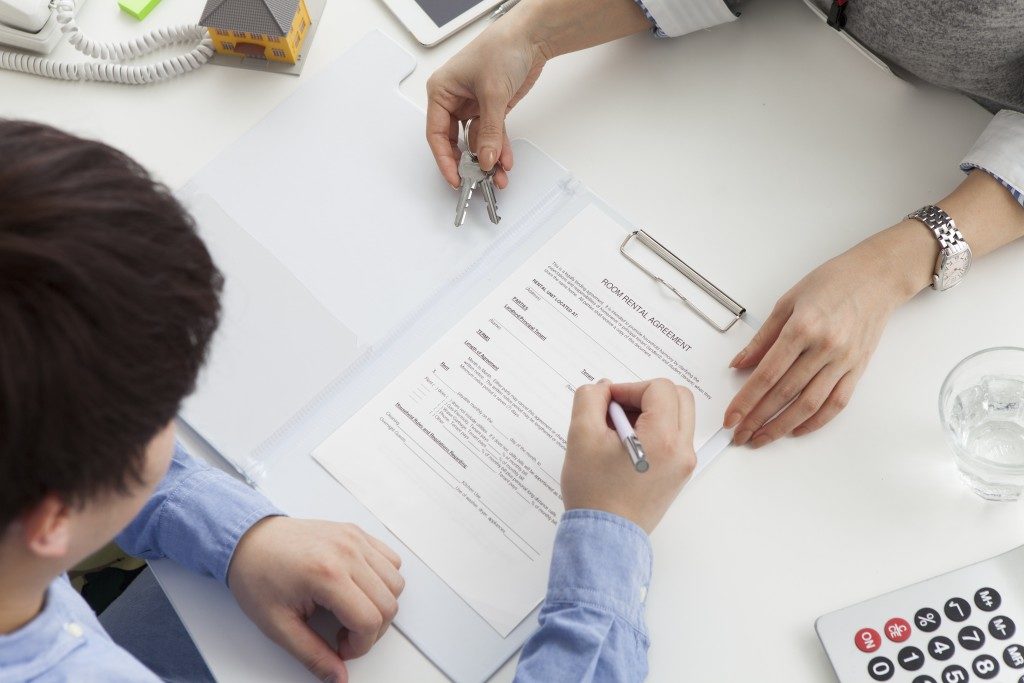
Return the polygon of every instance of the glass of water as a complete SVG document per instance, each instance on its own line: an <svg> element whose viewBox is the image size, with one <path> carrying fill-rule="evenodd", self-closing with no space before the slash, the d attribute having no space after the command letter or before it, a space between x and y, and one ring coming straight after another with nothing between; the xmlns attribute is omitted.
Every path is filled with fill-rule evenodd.
<svg viewBox="0 0 1024 683"><path fill-rule="evenodd" d="M988 500L1003 501L1016 501L1024 490L1024 348L1000 347L979 351L962 360L947 376L940 391L939 410L946 437L954 452L954 458L964 480L977 494Z"/></svg>

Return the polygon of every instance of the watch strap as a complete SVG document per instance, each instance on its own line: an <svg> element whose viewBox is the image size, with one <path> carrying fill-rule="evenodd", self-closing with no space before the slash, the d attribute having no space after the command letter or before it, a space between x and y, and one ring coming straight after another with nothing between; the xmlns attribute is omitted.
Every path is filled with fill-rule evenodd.
<svg viewBox="0 0 1024 683"><path fill-rule="evenodd" d="M957 228L953 219L940 207L933 205L927 205L907 215L907 219L914 219L918 220L931 230L939 242L942 250L967 241Z"/></svg>

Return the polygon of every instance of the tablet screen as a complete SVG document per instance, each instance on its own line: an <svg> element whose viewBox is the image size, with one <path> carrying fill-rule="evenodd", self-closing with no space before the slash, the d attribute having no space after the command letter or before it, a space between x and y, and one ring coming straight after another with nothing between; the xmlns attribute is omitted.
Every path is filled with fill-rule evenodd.
<svg viewBox="0 0 1024 683"><path fill-rule="evenodd" d="M433 22L439 27L443 26L453 19L476 5L480 4L480 0L416 0L417 4L421 7Z"/></svg>

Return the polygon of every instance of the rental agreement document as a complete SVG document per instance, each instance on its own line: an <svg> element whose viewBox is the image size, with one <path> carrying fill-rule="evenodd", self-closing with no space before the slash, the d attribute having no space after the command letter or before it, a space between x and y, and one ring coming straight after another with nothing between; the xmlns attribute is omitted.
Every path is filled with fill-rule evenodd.
<svg viewBox="0 0 1024 683"><path fill-rule="evenodd" d="M505 638L543 599L556 526L563 509L559 481L575 387L604 378L620 383L664 376L690 389L696 398L696 447L707 441L721 426L724 409L742 382L727 365L753 333L741 320L725 335L710 327L670 292L620 255L619 248L628 231L593 204L581 212L394 381L316 449L313 456L476 611ZM653 467L645 476L659 476Z"/></svg>

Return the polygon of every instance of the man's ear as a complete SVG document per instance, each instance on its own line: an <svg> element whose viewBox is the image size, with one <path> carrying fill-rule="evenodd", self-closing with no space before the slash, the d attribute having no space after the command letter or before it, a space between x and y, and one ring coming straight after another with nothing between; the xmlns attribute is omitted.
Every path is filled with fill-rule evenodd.
<svg viewBox="0 0 1024 683"><path fill-rule="evenodd" d="M70 527L70 511L66 503L53 493L47 495L34 506L20 516L21 535L27 548L38 557L49 559L58 559L65 556L69 551L71 538Z"/></svg>

